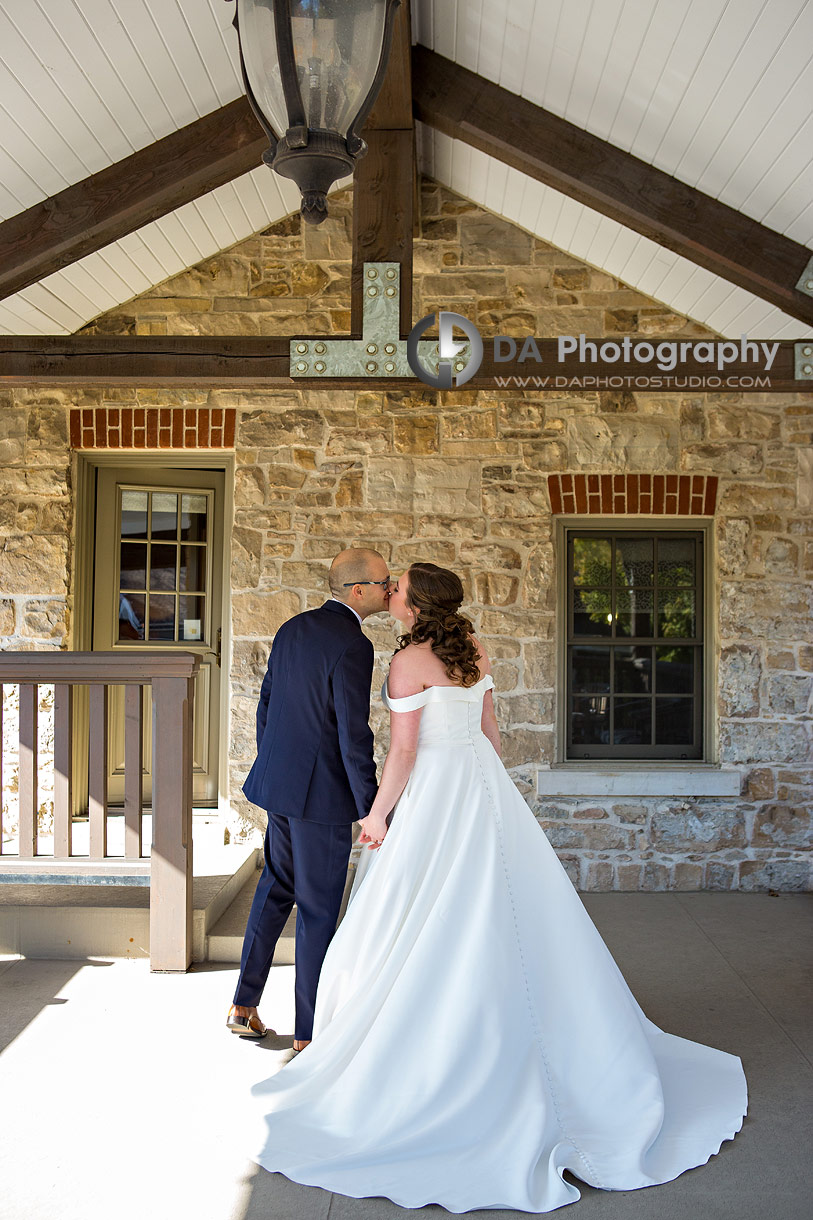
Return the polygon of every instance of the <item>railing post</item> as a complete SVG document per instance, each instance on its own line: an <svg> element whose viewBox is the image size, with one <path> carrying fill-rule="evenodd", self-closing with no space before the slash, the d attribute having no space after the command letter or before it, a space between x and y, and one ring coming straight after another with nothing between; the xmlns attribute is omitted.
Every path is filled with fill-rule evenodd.
<svg viewBox="0 0 813 1220"><path fill-rule="evenodd" d="M150 918L150 958L152 971L183 972L190 966L192 951L192 818L191 741L194 692L194 679L181 677L155 677L152 682L153 714L153 797Z"/></svg>

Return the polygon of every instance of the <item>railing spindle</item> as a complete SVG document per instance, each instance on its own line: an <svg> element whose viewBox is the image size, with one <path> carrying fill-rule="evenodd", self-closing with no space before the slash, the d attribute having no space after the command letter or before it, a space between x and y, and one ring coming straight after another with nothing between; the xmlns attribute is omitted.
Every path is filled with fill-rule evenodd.
<svg viewBox="0 0 813 1220"><path fill-rule="evenodd" d="M89 857L95 860L107 856L108 762L108 685L101 683L91 685L89 691L89 797L88 805L89 823Z"/></svg>
<svg viewBox="0 0 813 1220"><path fill-rule="evenodd" d="M139 685L128 685L125 689L125 730L124 755L125 777L124 781L125 857L140 858L142 853L143 766L143 687Z"/></svg>
<svg viewBox="0 0 813 1220"><path fill-rule="evenodd" d="M55 683L54 688L54 858L68 859L72 852L72 744L73 688L66 683Z"/></svg>
<svg viewBox="0 0 813 1220"><path fill-rule="evenodd" d="M34 858L37 848L37 779L38 723L37 706L38 686L26 683L19 685L19 857L24 858Z"/></svg>
<svg viewBox="0 0 813 1220"><path fill-rule="evenodd" d="M155 677L152 683L153 705L153 821L151 867L150 942L152 970L186 971L191 961L192 941L192 814L191 751L192 711L194 704L194 678L172 677Z"/></svg>

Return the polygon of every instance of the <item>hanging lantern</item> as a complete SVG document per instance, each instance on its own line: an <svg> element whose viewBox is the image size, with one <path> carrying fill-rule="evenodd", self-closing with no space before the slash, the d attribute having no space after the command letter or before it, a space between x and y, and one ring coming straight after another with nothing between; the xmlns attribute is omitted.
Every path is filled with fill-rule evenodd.
<svg viewBox="0 0 813 1220"><path fill-rule="evenodd" d="M360 132L383 82L390 46L394 13L401 0L236 0L234 24L237 28L243 77L248 99L271 144L262 159L276 172L295 181L302 193L301 214L309 223L319 224L327 215L326 193L334 182L352 173L357 159L367 151Z"/></svg>

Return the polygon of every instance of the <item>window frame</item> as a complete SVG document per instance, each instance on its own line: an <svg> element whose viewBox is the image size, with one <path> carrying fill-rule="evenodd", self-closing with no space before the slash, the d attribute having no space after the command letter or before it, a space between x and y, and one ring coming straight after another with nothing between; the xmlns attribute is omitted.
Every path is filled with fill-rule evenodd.
<svg viewBox="0 0 813 1220"><path fill-rule="evenodd" d="M568 514L554 518L557 583L557 655L555 699L556 745L554 766L578 770L602 769L629 770L672 768L693 768L714 763L718 744L717 720L715 714L717 638L715 563L713 521L708 518L632 516L587 516ZM680 747L664 747L661 753L655 754L656 747L616 747L613 753L592 754L588 759L568 755L569 701L568 647L570 603L568 543L570 534L586 532L599 535L638 534L645 537L668 533L699 535L702 556L697 585L702 604L698 611L699 640L702 653L699 668L701 686L697 710L702 722L699 752L684 758Z"/></svg>

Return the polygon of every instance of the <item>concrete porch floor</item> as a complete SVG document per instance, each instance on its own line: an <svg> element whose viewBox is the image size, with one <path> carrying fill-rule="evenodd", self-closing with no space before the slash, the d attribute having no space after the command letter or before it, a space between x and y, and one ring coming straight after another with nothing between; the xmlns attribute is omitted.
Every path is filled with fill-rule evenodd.
<svg viewBox="0 0 813 1220"><path fill-rule="evenodd" d="M293 967L282 965L273 969L260 1012L280 1033L262 1043L246 1043L228 1034L223 1023L237 973L233 964L203 963L186 975L149 975L147 961L98 959L82 961L0 960L0 1216L5 1220L174 1220L388 1220L401 1216L439 1217L449 1214L437 1206L409 1212L381 1199L355 1200L292 1184L249 1161L238 1118L251 1085L281 1067L291 1056ZM706 1164L665 1185L632 1192L602 1192L577 1183L583 1198L558 1214L593 1220L760 1220L766 1214L785 1220L810 1220L810 1154L813 1119L813 1043L810 915L813 895L752 895L717 893L584 894L584 902L646 1014L665 1030L741 1055L749 1082L750 1108L741 1133ZM527 1213L479 1212L499 1220Z"/></svg>

